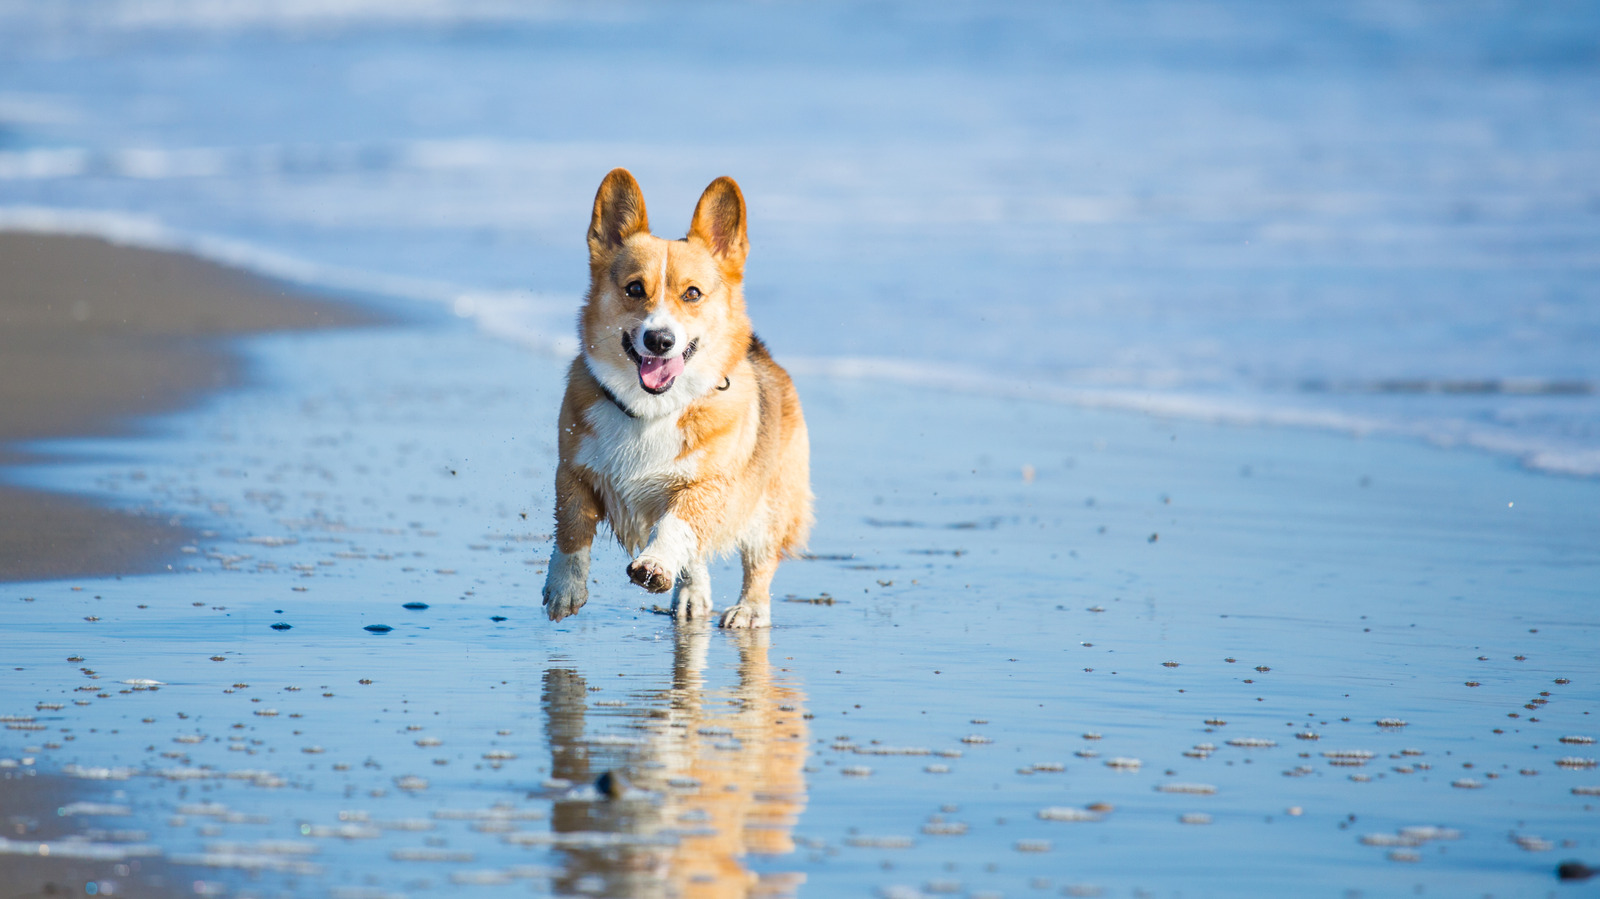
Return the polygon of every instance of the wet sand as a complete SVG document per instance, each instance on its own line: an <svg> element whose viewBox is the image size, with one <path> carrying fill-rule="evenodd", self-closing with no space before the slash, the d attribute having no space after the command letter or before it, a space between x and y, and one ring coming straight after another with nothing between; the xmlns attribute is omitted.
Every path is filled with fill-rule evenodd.
<svg viewBox="0 0 1600 899"><path fill-rule="evenodd" d="M810 558L784 563L775 582L774 629L752 634L673 626L626 577L622 551L598 545L589 605L558 625L544 619L537 599L549 551L555 412L566 361L489 339L462 323L253 337L236 346L256 382L129 435L59 444L54 459L20 470L28 485L191 516L198 529L171 575L14 583L0 590L8 643L0 678L0 774L74 779L126 811L84 810L51 842L179 866L214 894L240 897L1036 895L1544 895L1560 860L1600 857L1594 578L1600 567L1600 483L1538 476L1475 453L1287 430L1232 428L1076 409L1011 397L808 376L797 377L812 434L818 524ZM711 574L719 607L737 595L737 565L723 562Z"/></svg>
<svg viewBox="0 0 1600 899"><path fill-rule="evenodd" d="M303 290L186 255L115 245L97 238L0 232L0 464L26 461L31 454L15 445L20 442L129 433L143 417L181 409L208 392L239 385L245 376L226 341L246 334L372 324L392 318L375 310L318 298ZM0 582L88 575L132 574L165 566L187 533L165 515L107 508L75 498L0 484Z"/></svg>
<svg viewBox="0 0 1600 899"><path fill-rule="evenodd" d="M14 585L1 595L11 637L0 757L117 789L166 862L198 865L225 896L789 895L1293 895L1316 883L1332 895L1530 895L1554 889L1557 862L1598 856L1594 653L1597 483L1540 477L1477 454L1300 432L1205 426L899 386L799 378L813 435L819 522L811 556L780 569L772 631L753 635L674 627L626 577L620 550L598 547L590 605L554 626L537 605L549 543L552 426L564 364L457 327L256 338L243 349L272 389L245 390L169 420L165 435L86 444L80 457L29 470L41 486L83 482L166 509L205 508L214 533L187 546L179 576ZM740 578L733 564L713 568L714 599L730 603ZM613 798L595 784L610 771L631 785Z"/></svg>

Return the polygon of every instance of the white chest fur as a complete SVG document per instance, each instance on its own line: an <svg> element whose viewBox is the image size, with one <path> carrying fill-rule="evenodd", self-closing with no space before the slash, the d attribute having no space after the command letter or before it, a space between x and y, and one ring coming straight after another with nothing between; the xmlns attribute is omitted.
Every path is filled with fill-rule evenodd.
<svg viewBox="0 0 1600 899"><path fill-rule="evenodd" d="M598 476L607 518L620 541L632 552L637 552L648 542L657 516L662 515L669 488L693 479L698 467L698 453L682 455L683 439L676 414L654 418L631 418L609 402L593 404L584 415L592 432L580 441L574 462Z"/></svg>

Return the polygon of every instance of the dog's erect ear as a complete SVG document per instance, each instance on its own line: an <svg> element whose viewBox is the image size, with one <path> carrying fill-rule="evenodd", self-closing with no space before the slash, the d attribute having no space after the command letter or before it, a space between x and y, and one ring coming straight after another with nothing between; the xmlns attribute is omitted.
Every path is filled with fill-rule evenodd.
<svg viewBox="0 0 1600 899"><path fill-rule="evenodd" d="M717 258L724 268L734 273L742 273L748 250L745 202L739 187L733 179L725 176L718 178L707 187L696 206L689 233L689 239L703 242Z"/></svg>
<svg viewBox="0 0 1600 899"><path fill-rule="evenodd" d="M640 232L648 232L649 226L644 199L638 183L628 170L616 167L602 181L595 197L591 221L587 237L591 258L597 257L603 252L616 249L629 237Z"/></svg>

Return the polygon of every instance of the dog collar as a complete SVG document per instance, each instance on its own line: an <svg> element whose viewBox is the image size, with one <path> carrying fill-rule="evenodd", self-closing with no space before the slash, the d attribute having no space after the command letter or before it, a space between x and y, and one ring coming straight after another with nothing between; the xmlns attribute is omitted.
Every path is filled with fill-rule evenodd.
<svg viewBox="0 0 1600 899"><path fill-rule="evenodd" d="M631 418L637 419L639 416L622 402L602 380L595 378L594 380L600 388L607 399L615 406L626 415Z"/></svg>
<svg viewBox="0 0 1600 899"><path fill-rule="evenodd" d="M622 412L630 418L637 419L639 415L622 402L620 398L607 386L603 380L590 374L607 399ZM731 388L731 378L725 375L723 383L715 388L719 391L725 391ZM697 350L698 342L694 340L684 354L686 360ZM624 343L625 348L631 350L625 334Z"/></svg>
<svg viewBox="0 0 1600 899"><path fill-rule="evenodd" d="M626 415L631 418L637 419L639 415L623 403L604 382L597 378L595 380L605 396L615 406ZM725 375L723 383L716 388L719 391L727 391L731 386L731 379Z"/></svg>

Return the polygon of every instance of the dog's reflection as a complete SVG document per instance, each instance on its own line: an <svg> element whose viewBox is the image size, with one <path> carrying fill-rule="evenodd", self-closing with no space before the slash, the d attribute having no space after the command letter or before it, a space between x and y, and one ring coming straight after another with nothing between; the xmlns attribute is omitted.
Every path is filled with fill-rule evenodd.
<svg viewBox="0 0 1600 899"><path fill-rule="evenodd" d="M617 703L609 691L592 693L581 674L560 667L546 671L543 692L553 776L576 785L590 784L606 772L613 772L614 795L579 793L554 803L550 829L568 862L551 883L557 895L732 897L785 894L800 883L800 875L754 874L745 865L747 855L780 855L794 851L792 831L805 804L804 766L808 740L800 687L774 674L769 659L770 630L725 631L718 639L732 640L739 650L738 683L730 690L707 691L705 674L711 629L678 627L671 688L649 695L628 697L623 708L606 707L607 720L634 729L585 734L590 701Z"/></svg>

